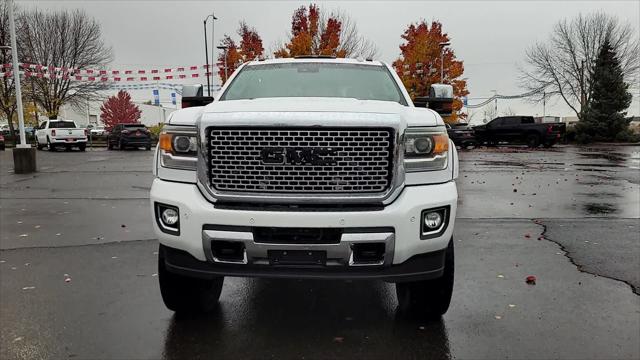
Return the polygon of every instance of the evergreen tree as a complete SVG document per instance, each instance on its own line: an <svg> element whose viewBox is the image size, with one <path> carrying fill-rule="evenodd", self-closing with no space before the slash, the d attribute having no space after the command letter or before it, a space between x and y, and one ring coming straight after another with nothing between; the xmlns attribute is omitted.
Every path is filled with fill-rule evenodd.
<svg viewBox="0 0 640 360"><path fill-rule="evenodd" d="M601 47L591 75L592 80L590 102L584 111L583 119L576 126L579 141L586 142L597 140L612 140L623 137L628 131L629 120L625 118L626 114L625 110L631 105L632 96L628 89L629 85L624 82L622 68L614 50L607 39Z"/></svg>

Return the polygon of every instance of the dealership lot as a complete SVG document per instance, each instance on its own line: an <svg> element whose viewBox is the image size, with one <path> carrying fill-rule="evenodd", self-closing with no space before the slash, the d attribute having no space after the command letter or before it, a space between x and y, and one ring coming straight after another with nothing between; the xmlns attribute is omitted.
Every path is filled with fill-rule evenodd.
<svg viewBox="0 0 640 360"><path fill-rule="evenodd" d="M179 318L163 307L157 284L156 245L151 228L148 194L151 180L151 152L91 150L81 152L38 153L39 173L27 175L12 174L11 151L0 152L0 358L193 358L217 356L228 357L320 358L337 357L364 358L484 358L507 357L566 358L640 358L640 296L640 207L640 146L600 146L587 148L565 147L533 151L523 148L492 148L461 152L460 200L455 239L457 261L453 305L440 323L421 323L397 317L394 285L380 283L246 279L227 278L218 311L206 318ZM526 276L537 276L537 285L526 285Z"/></svg>

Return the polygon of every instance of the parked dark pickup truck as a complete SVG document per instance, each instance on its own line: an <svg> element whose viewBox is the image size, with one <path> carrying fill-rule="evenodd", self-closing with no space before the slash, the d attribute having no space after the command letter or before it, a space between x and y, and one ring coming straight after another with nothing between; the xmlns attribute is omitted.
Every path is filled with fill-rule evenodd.
<svg viewBox="0 0 640 360"><path fill-rule="evenodd" d="M559 123L535 123L534 117L528 116L508 116L496 118L484 125L475 126L474 129L476 138L479 144L485 143L489 145L496 145L499 143L522 143L526 144L530 147L535 148L541 144L545 147L551 147L564 135L565 124Z"/></svg>

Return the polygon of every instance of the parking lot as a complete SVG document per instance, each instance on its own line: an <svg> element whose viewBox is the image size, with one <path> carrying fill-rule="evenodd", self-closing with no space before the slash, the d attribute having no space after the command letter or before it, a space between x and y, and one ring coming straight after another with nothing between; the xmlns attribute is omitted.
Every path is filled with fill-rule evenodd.
<svg viewBox="0 0 640 360"><path fill-rule="evenodd" d="M158 287L156 261L157 244L152 233L148 200L153 152L89 149L85 152L38 152L38 174L13 175L11 151L0 152L0 359L83 358L338 358L640 358L640 168L640 146L557 147L550 149L486 148L460 152L459 205L455 236L456 276L452 306L440 322L423 323L398 317L393 283L276 280L226 278L218 311L205 318L177 317L163 306ZM537 277L536 285L528 285L524 279L531 274Z"/></svg>

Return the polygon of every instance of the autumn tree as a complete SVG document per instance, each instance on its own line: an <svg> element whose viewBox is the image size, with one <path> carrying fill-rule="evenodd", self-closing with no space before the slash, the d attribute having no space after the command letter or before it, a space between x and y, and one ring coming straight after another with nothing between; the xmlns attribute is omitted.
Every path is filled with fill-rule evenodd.
<svg viewBox="0 0 640 360"><path fill-rule="evenodd" d="M288 41L274 52L274 57L293 57L303 55L326 55L340 57L374 57L378 51L373 44L360 35L354 22L344 13L338 12L324 13L315 3L308 6L302 6L294 11L292 18L291 31Z"/></svg>
<svg viewBox="0 0 640 360"><path fill-rule="evenodd" d="M441 43L450 42L448 34L442 32L442 24L437 21L433 21L430 26L424 20L416 24L411 24L401 37L406 41L400 45L401 56L394 62L393 66L403 82L412 99L418 96L428 96L430 87L433 83L442 83L451 84L454 89L454 95L453 114L446 120L453 123L457 122L458 118L465 118L466 114L459 113L463 105L461 98L469 94L466 85L466 80L460 78L464 71L463 61L457 60L453 49L449 46L444 48L444 62L441 61ZM444 71L444 78L441 79L441 64Z"/></svg>
<svg viewBox="0 0 640 360"><path fill-rule="evenodd" d="M240 38L240 43L238 47L235 41L228 35L225 34L219 45L226 47L218 56L217 62L218 70L218 74L223 84L233 73L241 63L259 58L263 55L264 49L262 44L262 40L256 29L247 25L245 21L241 21L237 33Z"/></svg>
<svg viewBox="0 0 640 360"><path fill-rule="evenodd" d="M118 124L139 123L141 112L137 105L132 102L130 94L124 90L120 90L117 95L109 97L103 104L100 109L101 111L101 120L104 124L107 130L111 130L114 126Z"/></svg>

